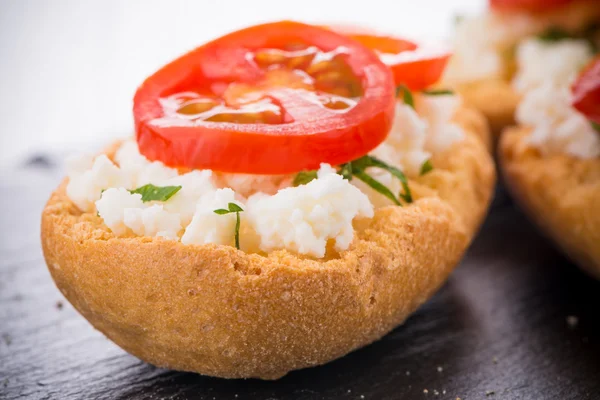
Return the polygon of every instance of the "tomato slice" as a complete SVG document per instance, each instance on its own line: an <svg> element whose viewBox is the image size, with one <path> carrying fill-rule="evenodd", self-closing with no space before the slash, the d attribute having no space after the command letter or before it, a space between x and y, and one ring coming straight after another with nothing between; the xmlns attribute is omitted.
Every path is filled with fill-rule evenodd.
<svg viewBox="0 0 600 400"><path fill-rule="evenodd" d="M530 12L535 13L542 12L566 5L575 1L576 0L489 0L489 3L492 8L499 11L514 12Z"/></svg>
<svg viewBox="0 0 600 400"><path fill-rule="evenodd" d="M374 31L358 27L344 26L329 26L332 30L346 35L376 52L384 63L390 67L394 76L394 81L397 86L404 84L411 90L422 90L439 81L451 55L448 50L429 46L420 46L414 42L390 35L380 34Z"/></svg>
<svg viewBox="0 0 600 400"><path fill-rule="evenodd" d="M353 160L369 152L385 139L391 127L394 113L394 85L390 71L373 52L357 42L326 29L295 22L283 21L255 26L229 34L206 44L173 61L148 78L137 91L134 100L134 116L137 139L141 153L151 160L159 160L170 166L215 170L225 172L263 174L283 174L319 168L320 163L339 164Z"/></svg>
<svg viewBox="0 0 600 400"><path fill-rule="evenodd" d="M582 72L578 78L574 83L572 87L572 95L573 93L572 103L574 107L591 121L600 125L600 56L597 56Z"/></svg>

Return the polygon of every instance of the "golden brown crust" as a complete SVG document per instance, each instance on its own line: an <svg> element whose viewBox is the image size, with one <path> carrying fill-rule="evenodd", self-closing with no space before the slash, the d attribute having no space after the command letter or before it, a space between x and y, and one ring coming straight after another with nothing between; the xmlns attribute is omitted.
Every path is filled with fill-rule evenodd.
<svg viewBox="0 0 600 400"><path fill-rule="evenodd" d="M52 196L42 215L42 244L49 269L58 287L81 314L118 345L139 358L158 366L229 378L254 377L273 380L292 370L322 364L378 339L399 324L438 289L461 258L488 207L494 183L492 161L477 133L468 128L466 140L434 160L435 170L413 182L418 200L406 207L386 207L377 210L373 219L361 223L351 247L333 259L319 260L300 258L286 251L275 251L266 256L241 252L230 246L187 245L158 238L116 238L95 214L80 214L65 194L65 181Z"/></svg>
<svg viewBox="0 0 600 400"><path fill-rule="evenodd" d="M549 236L555 241L570 258L596 277L600 277L600 159L578 159L564 155L542 156L539 152L527 145L525 138L529 132L526 127L509 128L502 136L498 152L499 162L507 186L517 201L534 222Z"/></svg>
<svg viewBox="0 0 600 400"><path fill-rule="evenodd" d="M486 117L489 122L493 137L497 140L503 129L507 127L515 124L514 114L521 97L514 91L508 80L497 78L461 84L456 87L458 91L463 97L465 104L478 110Z"/></svg>

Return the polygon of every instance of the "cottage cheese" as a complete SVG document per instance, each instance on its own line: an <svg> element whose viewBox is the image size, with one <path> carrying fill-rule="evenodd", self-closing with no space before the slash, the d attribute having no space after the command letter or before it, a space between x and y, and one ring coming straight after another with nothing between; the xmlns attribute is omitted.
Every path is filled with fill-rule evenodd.
<svg viewBox="0 0 600 400"><path fill-rule="evenodd" d="M181 241L185 244L203 244L210 243L226 245L234 245L234 232L236 221L236 217L234 213L222 215L215 214L213 210L222 209L227 209L229 203L235 203L246 211L248 211L246 206L242 202L236 201L234 191L228 187L204 194L197 203L196 211L192 220L186 229ZM245 218L245 212L241 212L240 216Z"/></svg>
<svg viewBox="0 0 600 400"><path fill-rule="evenodd" d="M140 194L133 194L124 188L110 188L103 192L100 199L96 202L96 206L98 213L103 219L106 225L117 235L123 235L129 233L130 231L139 236L160 237L164 237L170 239L178 239L178 233L182 228L179 214L167 212L162 204L157 204L143 203Z"/></svg>
<svg viewBox="0 0 600 400"><path fill-rule="evenodd" d="M397 102L394 123L390 133L384 142L371 152L372 155L391 165L400 169L409 177L414 177L419 175L422 165L435 154L447 150L455 143L464 139L464 131L452 121L461 103L460 97L454 95L430 96L419 94L414 94L415 109L401 102ZM355 179L351 182L369 197L376 208L393 204L391 200L371 188L360 180ZM374 168L369 168L368 173L386 186L394 193L399 193L402 189L400 181L385 171Z"/></svg>
<svg viewBox="0 0 600 400"><path fill-rule="evenodd" d="M505 55L520 39L544 30L543 23L525 14L502 14L488 13L483 15L466 17L461 20L456 27L454 41L454 53L444 74L444 81L452 83L462 83L487 79L502 78L505 74Z"/></svg>
<svg viewBox="0 0 600 400"><path fill-rule="evenodd" d="M246 216L260 238L259 248L265 252L285 248L301 254L324 257L328 240L333 240L335 249L340 251L348 248L354 236L352 221L357 217L371 218L374 214L373 207L365 194L345 180L329 164L322 164L317 179L299 187L283 189L273 196L268 196L258 193L248 199Z"/></svg>
<svg viewBox="0 0 600 400"><path fill-rule="evenodd" d="M141 155L135 141L126 141L117 150L114 163L104 155L95 158L81 157L70 160L67 194L82 211L91 212L97 210L107 226L117 235L136 235L180 240L185 244L207 244L234 245L236 214L218 215L213 210L227 207L230 202L236 203L244 210L241 214L240 245L242 250L249 252L268 252L279 249L285 249L300 254L322 258L331 244L338 252L347 249L354 237L353 221L357 218L371 218L375 208L392 204L392 202L357 179L346 181L329 165L323 164L318 172L318 178L300 187L291 187L291 176L266 176L216 173L206 170L197 170L183 174L158 162L151 162ZM460 102L457 96L428 96L415 94L416 110L402 103L398 103L393 128L386 141L373 151L373 155L405 171L408 176L418 176L422 164L436 152L443 151L464 137L462 130L450 122ZM140 196L129 191L149 183L159 186L182 186L181 190L167 201L143 203ZM401 193L400 181L386 171L372 168L369 173L395 193Z"/></svg>
<svg viewBox="0 0 600 400"><path fill-rule="evenodd" d="M517 48L516 57L518 70L513 81L513 87L522 94L545 84L552 84L558 86L570 85L580 71L591 59L593 54L588 43L583 40L563 40L556 42L547 42L533 38L530 38L522 42Z"/></svg>
<svg viewBox="0 0 600 400"><path fill-rule="evenodd" d="M529 143L546 155L563 153L580 158L592 158L600 155L600 138L586 118L572 107L570 86L580 71L593 57L591 50L586 42L579 40L564 40L554 43L547 43L532 38L521 44L517 51L518 72L513 82L514 88L525 94L516 111L516 119L520 124L532 127L532 132L528 139Z"/></svg>
<svg viewBox="0 0 600 400"><path fill-rule="evenodd" d="M568 85L559 86L549 83L528 92L517 109L516 118L520 124L532 127L532 132L528 139L529 143L540 150L543 154L547 155L564 153L579 158L592 158L600 156L600 137L586 118L571 106L571 93Z"/></svg>

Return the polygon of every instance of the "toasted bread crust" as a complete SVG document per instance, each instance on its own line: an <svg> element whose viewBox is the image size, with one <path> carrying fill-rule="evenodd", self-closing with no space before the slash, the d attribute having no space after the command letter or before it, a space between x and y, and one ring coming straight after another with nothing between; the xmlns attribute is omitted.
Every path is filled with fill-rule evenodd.
<svg viewBox="0 0 600 400"><path fill-rule="evenodd" d="M508 129L503 134L498 151L499 163L507 185L513 196L532 220L563 250L566 255L592 275L600 280L600 159L579 159L565 155L542 156L539 152L529 146L525 140L529 132L528 128L517 127Z"/></svg>
<svg viewBox="0 0 600 400"><path fill-rule="evenodd" d="M297 256L283 250L266 255L248 254L229 246L188 245L159 238L135 237L116 238L95 214L80 214L65 194L66 180L51 197L42 215L42 241L45 258L57 286L78 311L99 330L131 354L158 366L228 378L249 378L275 379L293 370L325 363L378 339L399 324L438 289L461 258L488 207L495 179L491 158L479 138L482 134L469 127L466 140L434 160L435 170L413 182L417 201L406 207L387 207L376 210L374 219L357 222L356 236L349 249L332 258L315 260Z"/></svg>

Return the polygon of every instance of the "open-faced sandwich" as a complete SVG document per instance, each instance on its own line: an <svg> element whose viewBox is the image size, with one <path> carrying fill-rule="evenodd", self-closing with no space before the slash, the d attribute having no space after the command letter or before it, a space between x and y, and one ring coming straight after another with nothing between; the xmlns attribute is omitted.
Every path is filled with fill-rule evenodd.
<svg viewBox="0 0 600 400"><path fill-rule="evenodd" d="M507 185L515 197L529 215L549 236L553 238L569 257L600 279L600 56L596 56L581 72L579 63L561 81L545 81L542 77L540 84L527 91L517 109L517 127L509 128L502 134L499 147L499 162Z"/></svg>
<svg viewBox="0 0 600 400"><path fill-rule="evenodd" d="M70 159L67 178L51 197L42 215L42 242L47 265L58 287L77 310L99 330L125 350L157 366L228 378L255 377L274 380L292 370L323 364L380 338L403 321L437 290L460 260L487 211L495 179L492 160L481 138L488 135L484 117L462 106L460 98L449 91L427 90L438 81L448 54L419 57L414 44L390 37L358 35L352 38L324 28L293 22L278 22L251 27L214 40L173 61L148 78L137 91L134 100L135 139L116 143L100 155Z"/></svg>
<svg viewBox="0 0 600 400"><path fill-rule="evenodd" d="M525 93L544 82L561 81L566 82L574 69L582 66L600 44L600 0L489 0L490 9L482 15L458 18L454 41L455 51L445 72L444 81L461 93L467 105L477 108L489 119L492 131L496 136L507 126L514 124L515 110Z"/></svg>

